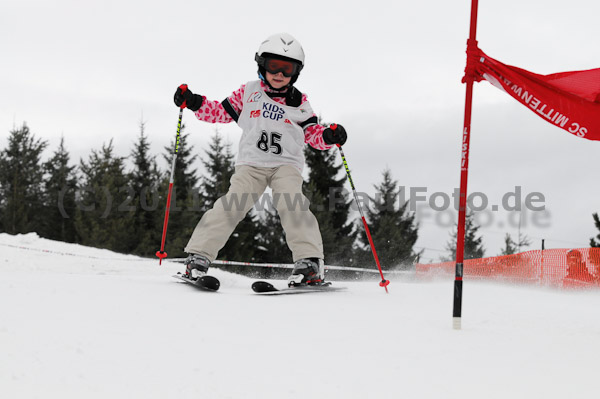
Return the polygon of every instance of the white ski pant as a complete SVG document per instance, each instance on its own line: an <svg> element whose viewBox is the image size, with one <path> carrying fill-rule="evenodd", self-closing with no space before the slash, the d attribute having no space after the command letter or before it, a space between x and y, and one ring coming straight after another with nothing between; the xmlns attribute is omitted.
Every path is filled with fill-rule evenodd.
<svg viewBox="0 0 600 399"><path fill-rule="evenodd" d="M278 213L284 230L287 243L292 253L294 262L300 259L313 257L323 259L323 244L317 220L309 209L309 201L302 193L303 178L296 167L289 165L271 168L242 165L236 167L230 181L230 187L228 193L216 201L212 209L205 213L196 227L186 247L184 252L204 255L212 261L216 259L219 250L224 246L238 224L246 215L264 192L268 185L272 190L271 201Z"/></svg>

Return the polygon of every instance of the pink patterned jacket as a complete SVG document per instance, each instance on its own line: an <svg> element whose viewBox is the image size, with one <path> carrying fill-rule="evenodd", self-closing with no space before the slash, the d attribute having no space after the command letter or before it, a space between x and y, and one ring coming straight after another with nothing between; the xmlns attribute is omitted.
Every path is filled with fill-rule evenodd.
<svg viewBox="0 0 600 399"><path fill-rule="evenodd" d="M195 116L200 120L211 123L230 123L234 121L233 117L229 114L221 102L209 100L203 95L203 102L201 108L195 112ZM323 139L323 131L327 128L316 123L316 115L312 115L312 119L315 123L310 123L304 128L305 138L305 142L316 149L323 150L329 149L333 146L325 143ZM239 89L233 92L226 100L237 114L240 115L243 107L243 101L245 85L242 85ZM285 105L285 97L274 97L273 100L277 102ZM261 87L267 92L272 92L274 91L261 81ZM306 94L302 94L302 103L306 102L307 98Z"/></svg>

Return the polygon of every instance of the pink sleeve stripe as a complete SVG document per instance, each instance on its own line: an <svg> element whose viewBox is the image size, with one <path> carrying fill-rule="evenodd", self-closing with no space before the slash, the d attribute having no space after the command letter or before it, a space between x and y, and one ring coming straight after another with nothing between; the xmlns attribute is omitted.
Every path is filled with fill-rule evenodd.
<svg viewBox="0 0 600 399"><path fill-rule="evenodd" d="M233 121L233 119L226 111L220 102L212 100L208 100L203 96L204 100L200 109L195 112L195 116L200 120L211 123L229 123Z"/></svg>
<svg viewBox="0 0 600 399"><path fill-rule="evenodd" d="M211 123L232 123L234 120L228 113L219 101L209 100L203 95L203 103L200 109L195 112L195 116L200 120ZM235 111L239 114L241 114L243 106L243 98L245 85L242 85L238 90L234 91L228 99Z"/></svg>
<svg viewBox="0 0 600 399"><path fill-rule="evenodd" d="M323 139L323 132L325 129L325 127L321 125L317 124L309 126L305 130L305 143L309 144L312 147L319 150L327 150L334 147L325 143Z"/></svg>
<svg viewBox="0 0 600 399"><path fill-rule="evenodd" d="M245 85L242 85L239 89L233 92L231 96L228 97L230 103L235 110L238 114L238 115L241 114L243 107L243 102L245 87Z"/></svg>

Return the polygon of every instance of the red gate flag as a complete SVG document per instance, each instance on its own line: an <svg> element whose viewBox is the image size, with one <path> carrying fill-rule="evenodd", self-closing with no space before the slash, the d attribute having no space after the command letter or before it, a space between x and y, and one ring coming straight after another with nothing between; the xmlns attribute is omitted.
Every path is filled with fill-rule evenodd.
<svg viewBox="0 0 600 399"><path fill-rule="evenodd" d="M467 65L467 74L474 73L476 82L485 79L493 85L503 90L546 121L563 129L576 136L592 140L600 140L600 68L588 70L557 73L548 75L540 75L512 66L507 65L489 57L478 48L474 47L468 50Z"/></svg>

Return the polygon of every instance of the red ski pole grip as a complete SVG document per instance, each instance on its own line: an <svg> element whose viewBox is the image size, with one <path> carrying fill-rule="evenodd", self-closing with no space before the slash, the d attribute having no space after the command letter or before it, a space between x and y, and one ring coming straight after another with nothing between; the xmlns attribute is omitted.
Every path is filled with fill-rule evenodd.
<svg viewBox="0 0 600 399"><path fill-rule="evenodd" d="M187 84L183 84L179 86L179 90L180 88L181 90L182 95L188 88ZM179 108L183 109L186 108L187 105L185 99L184 101Z"/></svg>
<svg viewBox="0 0 600 399"><path fill-rule="evenodd" d="M330 125L331 130L335 131L337 129L338 125L334 123ZM335 145L339 148L341 148L341 145L338 143Z"/></svg>

